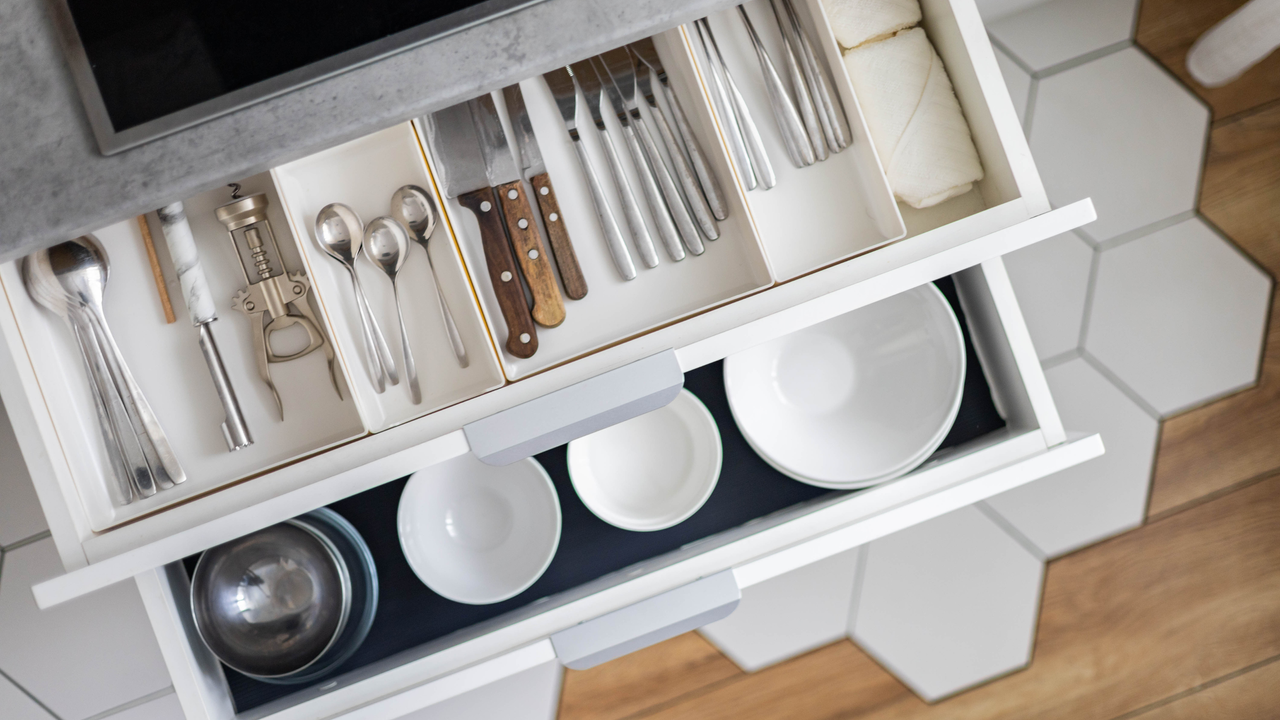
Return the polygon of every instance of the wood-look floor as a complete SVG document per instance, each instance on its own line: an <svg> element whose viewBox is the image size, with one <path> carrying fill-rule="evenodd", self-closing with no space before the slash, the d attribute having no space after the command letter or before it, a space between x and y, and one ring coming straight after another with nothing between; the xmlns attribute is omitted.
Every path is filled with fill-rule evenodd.
<svg viewBox="0 0 1280 720"><path fill-rule="evenodd" d="M769 718L879 720L910 718L1024 718L1182 720L1258 720L1280 718L1280 300L1274 299L1259 386L1165 421L1159 443L1147 523L1141 528L1051 562L1048 569L1033 661L1028 668L931 706L923 702L849 641L841 641L754 674L745 674L699 636L691 633L585 672L566 672L560 720L640 718L756 719ZM1137 41L1212 106L1214 118L1200 204L1201 212L1274 277L1280 275L1280 53L1276 53L1233 84L1213 91L1194 85L1184 69L1185 53L1199 34L1242 4L1243 0L1142 0Z"/></svg>

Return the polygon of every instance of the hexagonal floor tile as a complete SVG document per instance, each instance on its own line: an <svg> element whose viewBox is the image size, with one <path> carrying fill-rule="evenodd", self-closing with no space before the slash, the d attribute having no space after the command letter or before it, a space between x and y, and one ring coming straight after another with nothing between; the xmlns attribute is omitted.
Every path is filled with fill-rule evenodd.
<svg viewBox="0 0 1280 720"><path fill-rule="evenodd" d="M170 679L134 583L121 583L45 611L37 609L31 590L33 584L64 572L51 538L5 552L0 579L0 670L44 704L62 720L82 720L171 686Z"/></svg>
<svg viewBox="0 0 1280 720"><path fill-rule="evenodd" d="M1136 25L1137 0L1052 0L1003 17L989 24L988 30L1003 46L1033 71L1037 72L1132 38Z"/></svg>
<svg viewBox="0 0 1280 720"><path fill-rule="evenodd" d="M175 693L169 692L158 697L110 714L100 720L184 720L185 716Z"/></svg>
<svg viewBox="0 0 1280 720"><path fill-rule="evenodd" d="M1083 234L1098 243L1194 209L1210 113L1200 101L1136 48L1128 48L1039 80L1031 111L1029 141L1051 202L1057 207L1091 196L1099 219L1083 227Z"/></svg>
<svg viewBox="0 0 1280 720"><path fill-rule="evenodd" d="M1004 80L1016 110L1020 122L1025 122L1030 96L1032 81L1030 74L999 48L994 47L995 55Z"/></svg>
<svg viewBox="0 0 1280 720"><path fill-rule="evenodd" d="M7 414L0 403L0 547L5 547L44 531L47 526L26 466Z"/></svg>
<svg viewBox="0 0 1280 720"><path fill-rule="evenodd" d="M855 549L819 561L743 590L740 604L728 618L703 627L699 632L741 668L749 672L763 668L842 638L846 636L859 550Z"/></svg>
<svg viewBox="0 0 1280 720"><path fill-rule="evenodd" d="M989 499L987 504L1048 557L1055 557L1142 524L1145 512L1160 424L1081 357L1047 370L1048 383L1065 426L1070 430L1101 433L1105 455Z"/></svg>
<svg viewBox="0 0 1280 720"><path fill-rule="evenodd" d="M1253 384L1257 376L1268 313L1271 279L1200 218L1193 218L1101 253L1084 347L1163 417Z"/></svg>
<svg viewBox="0 0 1280 720"><path fill-rule="evenodd" d="M1078 346L1083 322L1093 258L1093 249L1076 235L1069 232L1032 245L1005 256L1004 262L1039 358L1043 360L1073 350Z"/></svg>
<svg viewBox="0 0 1280 720"><path fill-rule="evenodd" d="M975 507L966 507L871 543L862 559L865 565L850 632L856 642L926 701L932 702L1026 665L1030 661L1044 564Z"/></svg>
<svg viewBox="0 0 1280 720"><path fill-rule="evenodd" d="M20 689L3 676L0 676L0 716L8 720L56 720Z"/></svg>

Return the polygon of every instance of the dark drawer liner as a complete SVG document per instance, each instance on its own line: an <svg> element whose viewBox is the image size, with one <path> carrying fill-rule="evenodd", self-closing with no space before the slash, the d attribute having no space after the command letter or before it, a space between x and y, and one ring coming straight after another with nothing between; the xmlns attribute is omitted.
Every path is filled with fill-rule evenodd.
<svg viewBox="0 0 1280 720"><path fill-rule="evenodd" d="M732 419L724 388L721 361L686 373L685 386L705 403L719 425L724 451L723 467L718 485L706 504L688 520L670 529L647 533L623 531L596 518L574 493L567 471L564 445L536 456L555 483L563 514L563 530L558 552L544 575L530 589L512 599L492 605L472 606L449 601L433 593L415 576L402 555L396 532L396 512L407 476L330 505L360 530L375 558L382 588L377 617L365 643L351 658L329 676L303 686L277 686L257 681L224 667L236 711L242 713L304 689L326 684L336 677L508 613L639 563L674 551L690 543L742 525L750 521L826 496L846 494L805 485L778 473L752 451ZM968 371L958 419L939 450L960 445L1005 427L996 409L972 342L951 278L936 282L960 318L966 344ZM188 571L193 567L194 557L187 559Z"/></svg>

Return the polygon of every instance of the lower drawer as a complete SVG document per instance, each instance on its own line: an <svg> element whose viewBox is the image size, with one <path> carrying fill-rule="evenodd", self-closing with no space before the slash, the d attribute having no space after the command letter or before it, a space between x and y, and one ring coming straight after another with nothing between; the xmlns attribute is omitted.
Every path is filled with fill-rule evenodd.
<svg viewBox="0 0 1280 720"><path fill-rule="evenodd" d="M1025 375L1038 376L1038 369L1018 362L1029 346L999 258L966 270L939 283L964 320L970 367L959 419L943 446L927 463L906 477L868 490L836 493L796 483L775 472L747 446L729 415L719 362L686 372L685 385L705 402L719 424L726 453L721 482L708 504L690 520L667 531L642 534L617 530L593 517L575 496L565 471L563 447L538 455L558 486L565 524L560 549L550 569L536 585L516 598L495 606L463 606L443 600L422 586L400 555L393 519L403 481L394 481L332 505L360 529L374 550L385 589L373 634L338 676L301 690L265 685L225 670L203 647L188 619L186 570L180 562L139 575L138 582L183 705L189 718L271 717L276 718L362 717L392 718L554 657L548 636L728 569L740 589L1051 473L1101 453L1098 437L1074 438L1050 447L1041 418L1057 420L1047 396L1035 403ZM653 630L636 626L636 635Z"/></svg>

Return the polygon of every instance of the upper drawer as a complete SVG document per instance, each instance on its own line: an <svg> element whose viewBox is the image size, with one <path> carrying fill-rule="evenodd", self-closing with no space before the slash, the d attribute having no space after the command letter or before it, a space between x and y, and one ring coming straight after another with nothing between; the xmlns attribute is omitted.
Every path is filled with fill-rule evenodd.
<svg viewBox="0 0 1280 720"><path fill-rule="evenodd" d="M678 313L651 330L652 321L579 346L567 341L557 362L522 373L498 348L504 339L500 320L485 297L488 286L458 214L450 210L450 242L436 240L432 251L446 291L474 318L472 341L480 367L503 367L506 376L481 374L460 393L418 410L370 393L341 276L316 251L296 182L325 183L325 177L277 170L274 183L259 179L288 214L273 225L313 279L324 325L336 348L340 382L355 391L357 415L335 435L253 469L230 471L173 499L182 501L99 532L80 493L74 457L63 449L61 406L46 396L49 372L76 372L73 351L62 344L62 371L41 365L31 346L48 334L49 317L36 324L12 265L0 271L0 281L9 300L0 322L7 349L0 385L65 565L73 572L37 587L41 605L59 602L380 484L471 449L461 427L666 350L673 350L681 371L696 368L750 346L969 267L1093 220L1092 206L1086 201L1051 212L974 5L967 0L924 2L925 26L948 68L987 174L974 191L924 212L895 207L871 210L884 189L878 161L865 139L823 167L785 173L770 194L744 191L741 178L730 171L725 139L718 130L689 36L678 28L659 38L677 93L736 196L738 221L718 243L736 243L764 259L765 277L754 290L711 299L709 308ZM814 178L805 172L829 172L846 177L848 196L863 198L876 231L865 238L854 232L846 246L831 232L821 253L784 260L778 248L804 242L804 237L785 233L785 214L821 217L830 208L793 189ZM819 4L803 4L844 101L851 126L862 122ZM433 171L406 127L379 134L409 147L394 158L394 176L417 173L429 184ZM768 108L759 106L758 73L744 67L736 75L767 139L771 128ZM384 151L386 144L366 139L326 153L329 160ZM572 190L560 190L566 210L589 222L588 199ZM323 362L312 363L314 402L329 401ZM1041 425L1048 444L1062 441L1062 431L1050 406ZM83 437L92 437L89 404L73 402ZM574 188L574 173L548 159L557 183ZM548 346L577 332L567 323L546 333ZM905 219L907 238L890 243L894 214ZM133 252L131 273L145 280L142 255ZM196 360L189 384L207 383ZM247 387L259 382L251 368L244 369ZM600 253L585 231L579 243ZM686 264L712 260L714 248ZM590 127L585 110L580 110L579 126ZM135 293L150 292L145 282L137 282ZM758 0L750 12L764 17ZM544 129L542 144L555 143Z"/></svg>

